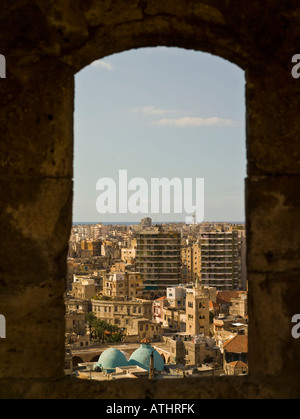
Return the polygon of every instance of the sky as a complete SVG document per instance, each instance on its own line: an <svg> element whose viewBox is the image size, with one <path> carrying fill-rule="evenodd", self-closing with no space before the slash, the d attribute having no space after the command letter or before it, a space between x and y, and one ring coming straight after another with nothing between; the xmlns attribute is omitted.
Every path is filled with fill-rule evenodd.
<svg viewBox="0 0 300 419"><path fill-rule="evenodd" d="M244 72L235 65L210 54L176 48L159 47L133 50L109 56L93 63L78 73L75 78L75 146L73 222L137 222L148 215L156 222L185 222L188 215L192 215L192 207L189 214L184 206L185 198L188 194L184 179L189 179L193 186L189 196L193 199L197 221L245 221L244 184L246 175L245 90ZM151 213L151 202L163 197L156 197L151 185L154 178L178 179L182 186L182 197L178 192L171 194L170 213L164 213L161 207ZM203 179L204 190L197 189L195 179ZM182 211L174 210L174 204L182 203ZM127 175L126 181L119 174L121 170ZM118 207L122 200L123 211ZM125 197L119 199L119 192Z"/></svg>

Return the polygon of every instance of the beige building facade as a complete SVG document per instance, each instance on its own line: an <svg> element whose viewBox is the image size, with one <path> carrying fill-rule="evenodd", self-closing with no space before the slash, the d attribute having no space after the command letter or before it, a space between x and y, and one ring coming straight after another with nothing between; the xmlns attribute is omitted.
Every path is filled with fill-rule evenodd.
<svg viewBox="0 0 300 419"><path fill-rule="evenodd" d="M152 341L156 341L160 339L162 335L162 329L160 325L156 322L148 319L141 318L137 318L130 321L127 330L126 342L139 342L143 339L148 339Z"/></svg>
<svg viewBox="0 0 300 419"><path fill-rule="evenodd" d="M236 298L232 298L231 300L231 304L229 310L229 314L233 316L245 318L248 314L248 301L247 292L241 292Z"/></svg>
<svg viewBox="0 0 300 419"><path fill-rule="evenodd" d="M75 333L78 335L84 335L86 332L86 330L85 313L81 312L71 312L65 314L66 328L65 327L66 333Z"/></svg>
<svg viewBox="0 0 300 419"><path fill-rule="evenodd" d="M186 329L186 314L184 309L173 308L168 306L163 308L163 321L162 325L167 331L172 330L170 331L184 332Z"/></svg>
<svg viewBox="0 0 300 419"><path fill-rule="evenodd" d="M196 280L201 278L201 243L197 242L190 245L183 246L181 250L182 268L182 283L188 283L195 282Z"/></svg>
<svg viewBox="0 0 300 419"><path fill-rule="evenodd" d="M194 287L190 289L188 287L186 290L186 332L192 335L204 334L205 336L209 336L209 291L200 285L200 281L197 281Z"/></svg>
<svg viewBox="0 0 300 419"><path fill-rule="evenodd" d="M163 337L163 342L156 345L155 347L159 353L163 356L167 363L186 365L200 365L204 363L215 363L221 365L222 361L222 355L214 339L203 337L195 337L184 333L167 337Z"/></svg>
<svg viewBox="0 0 300 419"><path fill-rule="evenodd" d="M80 311L86 313L90 311L90 304L88 300L86 300L75 298L70 297L65 299L66 309L67 312L73 312Z"/></svg>
<svg viewBox="0 0 300 419"><path fill-rule="evenodd" d="M145 318L148 320L152 320L152 301L144 300L133 300L127 301L105 300L101 299L97 300L93 299L92 302L92 311L97 318L104 320L112 325L116 325L120 328L127 330L128 327L132 327L132 321L137 318Z"/></svg>
<svg viewBox="0 0 300 419"><path fill-rule="evenodd" d="M84 240L82 241L81 242L81 257L84 258L90 258L94 257L101 256L101 241L99 240Z"/></svg>
<svg viewBox="0 0 300 419"><path fill-rule="evenodd" d="M107 276L103 284L103 295L117 300L125 300L137 298L141 298L143 295L143 282L139 273L137 272L120 272L114 272L108 275Z"/></svg>
<svg viewBox="0 0 300 419"><path fill-rule="evenodd" d="M82 278L74 276L75 282L72 283L72 290L70 294L74 298L80 299L89 300L96 295L100 291L99 287L94 279L90 278Z"/></svg>
<svg viewBox="0 0 300 419"><path fill-rule="evenodd" d="M136 256L136 248L122 248L121 251L121 260L127 263L131 264L135 262Z"/></svg>

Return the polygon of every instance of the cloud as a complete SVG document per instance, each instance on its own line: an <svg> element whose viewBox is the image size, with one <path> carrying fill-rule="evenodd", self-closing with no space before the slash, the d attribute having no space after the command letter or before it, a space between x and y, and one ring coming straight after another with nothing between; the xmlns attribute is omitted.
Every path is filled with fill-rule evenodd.
<svg viewBox="0 0 300 419"><path fill-rule="evenodd" d="M94 61L91 65L94 67L103 68L108 70L111 71L113 70L113 66L108 62L103 60L96 60L98 61Z"/></svg>
<svg viewBox="0 0 300 419"><path fill-rule="evenodd" d="M212 117L206 118L186 116L182 116L177 118L164 118L153 120L149 124L156 126L162 126L187 127L224 127L235 126L239 123L233 120L216 117ZM130 109L130 111L135 114L139 113L147 117L161 117L176 113L187 114L187 112L181 112L175 109L164 109L152 106L148 106L144 107L134 108Z"/></svg>
<svg viewBox="0 0 300 419"><path fill-rule="evenodd" d="M171 113L176 113L177 111L178 110L170 109L163 109L157 108L153 106L146 106L148 107L136 108L131 109L132 112L137 113L141 113L146 116L160 116L167 115Z"/></svg>
<svg viewBox="0 0 300 419"><path fill-rule="evenodd" d="M232 126L237 125L235 121L228 119L224 119L217 117L204 118L198 117L183 117L175 119L169 119L165 118L158 121L153 122L153 125L162 126L174 126L178 127L207 126Z"/></svg>

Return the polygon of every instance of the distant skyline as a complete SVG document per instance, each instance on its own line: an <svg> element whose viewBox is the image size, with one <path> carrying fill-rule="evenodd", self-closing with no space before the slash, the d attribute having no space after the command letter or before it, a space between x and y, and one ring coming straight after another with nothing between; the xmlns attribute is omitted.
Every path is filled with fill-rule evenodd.
<svg viewBox="0 0 300 419"><path fill-rule="evenodd" d="M205 178L204 221L245 221L244 182L246 174L245 113L245 85L244 72L236 66L220 58L204 53L174 48L159 47L135 50L109 56L90 65L75 76L75 141L73 222L136 222L148 215L156 222L184 222L186 214L98 214L96 204L99 193L95 187L100 178L113 178L117 183L119 170L127 170L129 178L139 177L149 181L153 178Z"/></svg>
<svg viewBox="0 0 300 419"><path fill-rule="evenodd" d="M127 226L132 225L136 225L140 224L140 221L128 222L121 221L109 222L105 222L101 223L97 221L89 222L83 222L77 221L79 222L73 222L73 225L94 225L98 224L109 225L125 225ZM180 222L172 222L169 223L165 222L161 222L157 221L157 222L152 224L153 226L157 224L180 224ZM245 222L237 221L230 221L232 222L228 222L228 224L245 224ZM219 223L219 222L217 219L216 221L212 221L212 223ZM227 223L223 221L222 221L220 223ZM208 221L207 221L208 223L210 222Z"/></svg>

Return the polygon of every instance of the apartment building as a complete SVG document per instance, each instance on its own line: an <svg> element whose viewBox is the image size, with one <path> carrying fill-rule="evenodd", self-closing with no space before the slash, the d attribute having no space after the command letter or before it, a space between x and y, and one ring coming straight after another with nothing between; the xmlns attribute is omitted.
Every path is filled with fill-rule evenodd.
<svg viewBox="0 0 300 419"><path fill-rule="evenodd" d="M186 294L186 287L179 285L179 286L167 288L167 299L170 307L172 308L179 309L183 309L185 308Z"/></svg>
<svg viewBox="0 0 300 419"><path fill-rule="evenodd" d="M247 292L239 292L237 296L232 298L231 299L231 304L229 310L229 314L233 316L245 318L248 314L248 297Z"/></svg>
<svg viewBox="0 0 300 419"><path fill-rule="evenodd" d="M121 251L116 242L108 240L106 240L102 242L101 249L101 255L108 257L112 259L120 259L121 255Z"/></svg>
<svg viewBox="0 0 300 419"><path fill-rule="evenodd" d="M122 248L121 251L121 260L125 262L125 263L132 264L135 262L136 256L136 248Z"/></svg>
<svg viewBox="0 0 300 419"><path fill-rule="evenodd" d="M122 301L99 299L92 299L92 310L96 317L105 321L111 324L116 325L120 328L127 330L128 327L132 325L132 321L137 318L142 318L152 320L152 301L144 300L138 300Z"/></svg>
<svg viewBox="0 0 300 419"><path fill-rule="evenodd" d="M143 282L141 278L140 273L136 272L118 271L120 272L113 272L107 276L103 283L103 295L118 300L126 300L138 298L142 298L144 289Z"/></svg>
<svg viewBox="0 0 300 419"><path fill-rule="evenodd" d="M169 306L169 303L166 296L163 296L153 301L152 314L152 316L155 322L159 323L163 323L164 317L164 308L167 306Z"/></svg>
<svg viewBox="0 0 300 419"><path fill-rule="evenodd" d="M65 314L65 329L66 333L75 333L78 335L82 335L82 336L86 334L86 328L85 313L83 312L69 312Z"/></svg>
<svg viewBox="0 0 300 419"><path fill-rule="evenodd" d="M75 312L79 311L81 312L88 313L90 310L90 304L89 300L78 299L78 298L67 297L65 300L66 310L66 312Z"/></svg>
<svg viewBox="0 0 300 419"><path fill-rule="evenodd" d="M192 366L200 365L204 363L214 363L221 365L222 355L214 339L203 336L192 336L185 333L178 333L169 337L163 336L163 343L158 343L155 348L167 361L167 363L171 363L185 365L194 365Z"/></svg>
<svg viewBox="0 0 300 419"><path fill-rule="evenodd" d="M219 291L226 290L238 290L242 288L242 268L241 237L237 230L225 231L218 230L220 231L211 231L201 234L201 280L202 284L214 287Z"/></svg>
<svg viewBox="0 0 300 419"><path fill-rule="evenodd" d="M185 332L186 330L186 314L184 306L182 309L168 306L163 307L163 320L162 325L165 330L165 332Z"/></svg>
<svg viewBox="0 0 300 419"><path fill-rule="evenodd" d="M216 302L216 291L214 287L203 287L198 279L194 284L181 284L177 286L167 288L167 295L158 299L153 302L153 317L157 322L161 322L163 327L173 331L185 332L192 334L199 334L203 333L207 335L209 328L209 317L210 303Z"/></svg>
<svg viewBox="0 0 300 419"><path fill-rule="evenodd" d="M140 232L137 237L137 269L140 273L145 286L145 291L149 294L151 298L159 297L165 295L167 287L181 283L181 241L179 232L163 230L159 227L154 229Z"/></svg>
<svg viewBox="0 0 300 419"><path fill-rule="evenodd" d="M101 256L101 241L99 240L84 240L82 241L81 242L81 257L84 258L90 258L94 257Z"/></svg>
<svg viewBox="0 0 300 419"><path fill-rule="evenodd" d="M181 251L182 267L182 282L185 283L195 282L197 278L200 279L201 275L201 243L197 242L190 245L186 245L182 247Z"/></svg>
<svg viewBox="0 0 300 419"><path fill-rule="evenodd" d="M139 342L143 339L148 339L152 341L156 341L161 339L162 334L162 330L161 325L154 321L146 319L141 318L137 318L132 320L129 324L127 328L127 332L126 343L131 341L135 342Z"/></svg>
<svg viewBox="0 0 300 419"><path fill-rule="evenodd" d="M80 299L89 300L93 297L99 292L101 287L100 286L97 280L91 278L81 277L74 275L74 281L72 285L72 290L69 294L74 298Z"/></svg>

